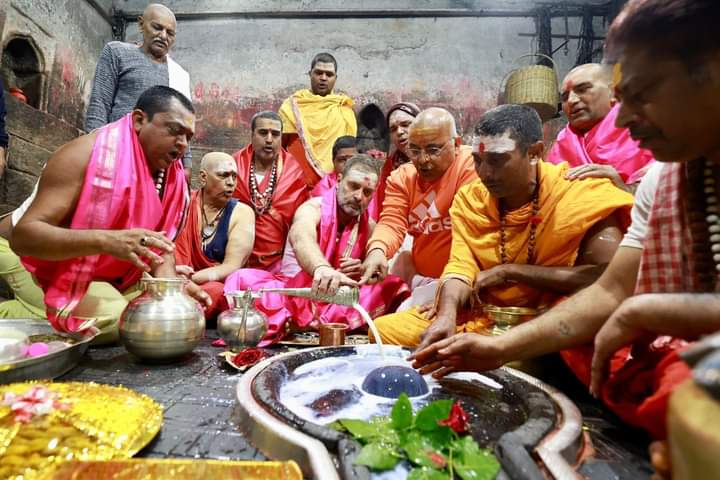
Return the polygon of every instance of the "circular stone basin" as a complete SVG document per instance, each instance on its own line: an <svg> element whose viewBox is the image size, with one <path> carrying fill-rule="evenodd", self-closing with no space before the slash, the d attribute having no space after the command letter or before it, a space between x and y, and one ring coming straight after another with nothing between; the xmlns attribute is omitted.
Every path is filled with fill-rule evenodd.
<svg viewBox="0 0 720 480"><path fill-rule="evenodd" d="M397 399L403 392L410 397L421 396L428 393L428 386L422 375L412 368L399 365L392 365L379 367L369 372L362 384L362 390L368 393L388 398Z"/></svg>
<svg viewBox="0 0 720 480"><path fill-rule="evenodd" d="M253 373L246 385L258 406L289 426L322 442L335 460L340 478L369 478L367 469L353 463L361 447L346 434L325 426L340 418L370 419L379 415L389 415L395 400L372 393L362 385L371 371L380 368L398 367L409 368L410 364L406 359L410 352L399 347L384 347L385 358L380 358L376 344L304 350L281 355ZM469 416L469 432L481 447L493 449L504 470L511 478L538 479L546 478L530 453L553 431L561 427L565 410L537 380L507 368L484 373L455 373L438 381L429 376L421 377L427 384L427 394L410 398L414 411L435 400L448 399L460 401ZM269 446L258 444L261 450Z"/></svg>

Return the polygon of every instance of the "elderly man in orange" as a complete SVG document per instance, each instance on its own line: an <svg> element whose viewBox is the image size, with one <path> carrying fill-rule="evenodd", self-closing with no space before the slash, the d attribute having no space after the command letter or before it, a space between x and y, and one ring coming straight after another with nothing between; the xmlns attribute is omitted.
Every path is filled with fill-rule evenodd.
<svg viewBox="0 0 720 480"><path fill-rule="evenodd" d="M297 158L301 165L308 185L312 188L325 174L333 172L332 150L335 140L342 136L356 136L357 124L352 99L346 95L333 91L337 76L337 61L330 53L319 53L312 59L309 75L311 88L298 90L283 102L279 111L283 125L283 146Z"/></svg>
<svg viewBox="0 0 720 480"><path fill-rule="evenodd" d="M407 234L413 237L412 251L408 254L399 255L392 270L413 288L413 296L399 308L404 309L423 304L434 297L437 280L449 258L451 239L451 225L449 211L454 196L460 187L477 178L473 166L470 146L461 146L452 115L446 110L439 108L429 108L418 115L410 127L407 151L413 164L403 164L393 172L387 181L384 203L380 219L368 243L366 259L363 264L362 283L373 283L385 277L389 269L388 259L392 258L401 246Z"/></svg>
<svg viewBox="0 0 720 480"><path fill-rule="evenodd" d="M566 180L567 165L551 165L541 161L544 146L541 119L533 109L519 105L504 105L486 112L476 127L472 150L479 179L460 189L450 210L452 222L452 247L448 264L444 268L435 307L427 316L411 311L381 318L376 323L383 342L423 347L461 331L481 332L490 323L472 308L471 293L484 304L541 308L551 305L565 295L591 284L600 274L612 257L630 220L631 195L617 188L607 179ZM428 319L437 309L435 321Z"/></svg>
<svg viewBox="0 0 720 480"><path fill-rule="evenodd" d="M175 256L177 273L191 279L210 295L213 305L205 310L206 319L213 318L227 307L223 292L225 278L233 272L243 267L253 248L255 233L255 214L251 207L232 198L237 182L237 166L235 160L228 154L221 152L210 152L202 158L199 177L201 188L192 193L187 220L183 229L176 240Z"/></svg>

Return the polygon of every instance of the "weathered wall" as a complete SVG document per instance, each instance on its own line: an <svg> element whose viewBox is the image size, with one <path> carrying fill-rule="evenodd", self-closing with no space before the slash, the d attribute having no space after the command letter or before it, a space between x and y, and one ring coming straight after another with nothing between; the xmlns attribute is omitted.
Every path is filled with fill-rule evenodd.
<svg viewBox="0 0 720 480"><path fill-rule="evenodd" d="M42 99L38 109L19 103L5 92L8 111L6 119L10 140L8 155L8 168L0 183L0 213L12 209L24 200L30 192L40 170L53 151L59 146L80 133L97 58L104 44L112 38L111 26L98 10L110 11L110 0L99 1L97 9L84 0L0 0L0 46L5 47L10 39L19 35L31 38L39 51L42 69ZM13 76L8 72L2 72L6 90L12 86Z"/></svg>
<svg viewBox="0 0 720 480"><path fill-rule="evenodd" d="M535 33L535 18L521 15L540 3L530 0L483 1L381 1L340 2L329 0L294 2L275 0L264 2L210 0L201 4L187 0L165 1L178 15L178 36L172 55L190 72L195 104L200 116L195 144L203 147L231 150L248 141L249 118L260 109L276 109L292 91L309 86L307 74L311 57L319 51L330 51L339 61L339 73L336 88L355 98L357 109L372 101L384 109L398 100L411 100L423 106L437 105L448 108L455 114L461 132L467 134L483 111L495 105L505 76L514 67L530 64L528 59L515 62L518 57L537 49L534 38L520 35ZM577 40L571 38L566 52L562 47L554 56L561 76L576 63ZM146 3L133 0L116 0L115 6L125 12L138 12ZM572 17L568 19L569 35L577 35L580 28L579 17ZM125 34L128 41L140 39L137 27L130 23ZM553 34L565 33L564 18L554 18ZM596 34L604 34L604 28L599 17L595 21ZM485 17L489 8L502 17ZM554 47L559 46L565 39L553 38Z"/></svg>

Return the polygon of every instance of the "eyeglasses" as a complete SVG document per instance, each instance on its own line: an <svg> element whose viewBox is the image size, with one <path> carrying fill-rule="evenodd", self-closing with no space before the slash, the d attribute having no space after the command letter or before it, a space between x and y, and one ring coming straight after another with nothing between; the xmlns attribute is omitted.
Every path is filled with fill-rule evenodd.
<svg viewBox="0 0 720 480"><path fill-rule="evenodd" d="M434 146L424 148L413 147L409 147L407 151L409 156L415 158L420 158L424 152L428 157L433 159L438 158L443 151L445 149L452 139L448 139L442 147L438 147Z"/></svg>

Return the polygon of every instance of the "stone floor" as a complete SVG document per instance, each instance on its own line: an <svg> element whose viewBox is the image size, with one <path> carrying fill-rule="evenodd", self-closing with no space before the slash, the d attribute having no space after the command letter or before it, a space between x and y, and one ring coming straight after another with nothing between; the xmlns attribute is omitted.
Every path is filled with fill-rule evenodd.
<svg viewBox="0 0 720 480"><path fill-rule="evenodd" d="M218 355L221 349L211 346L211 341L217 338L215 331L209 329L207 337L190 356L180 362L172 364L143 364L135 360L122 346L91 348L78 366L58 380L65 381L92 381L100 383L125 386L150 396L164 406L165 418L161 433L137 456L146 457L173 457L248 460L262 460L267 458L245 440L233 418L233 410L236 404L235 390L240 374L224 363ZM578 405L584 417L584 427L591 439L596 452L595 458L583 465L580 472L587 478L628 480L648 478L652 472L646 454L648 439L643 433L626 427L587 393L586 388L576 380L557 357L542 360L541 377L547 382L563 391Z"/></svg>

